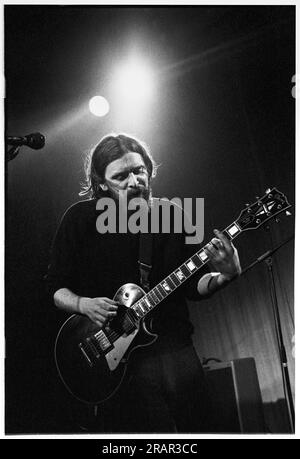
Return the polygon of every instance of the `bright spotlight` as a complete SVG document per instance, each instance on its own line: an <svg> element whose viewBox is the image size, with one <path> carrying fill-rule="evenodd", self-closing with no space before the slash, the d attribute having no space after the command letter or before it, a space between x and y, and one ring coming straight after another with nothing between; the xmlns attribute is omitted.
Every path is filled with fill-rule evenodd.
<svg viewBox="0 0 300 459"><path fill-rule="evenodd" d="M95 96L89 100L89 108L91 113L96 116L101 117L105 116L109 111L109 104L107 100L104 97L100 96Z"/></svg>
<svg viewBox="0 0 300 459"><path fill-rule="evenodd" d="M142 103L143 104L151 98L153 94L153 73L147 64L141 60L137 59L131 59L117 70L115 83L118 96L134 105Z"/></svg>

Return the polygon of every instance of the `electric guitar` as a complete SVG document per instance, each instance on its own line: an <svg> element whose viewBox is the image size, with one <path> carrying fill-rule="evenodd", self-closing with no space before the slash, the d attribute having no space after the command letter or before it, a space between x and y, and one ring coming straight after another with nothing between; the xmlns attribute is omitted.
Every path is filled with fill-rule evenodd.
<svg viewBox="0 0 300 459"><path fill-rule="evenodd" d="M64 384L74 397L87 403L98 404L110 398L119 388L125 375L131 353L140 347L151 345L158 337L149 331L146 326L145 320L150 312L161 304L170 294L207 263L208 257L204 250L204 246L147 293L138 285L129 283L120 287L114 296L114 300L120 304L116 318L107 323L105 327L101 329L88 318L81 315L72 315L62 326L56 339L55 348L55 359L58 372ZM266 194L240 212L239 217L223 230L224 235L231 241L244 231L256 229L275 216L291 207L287 200L286 196L275 188L266 190Z"/></svg>

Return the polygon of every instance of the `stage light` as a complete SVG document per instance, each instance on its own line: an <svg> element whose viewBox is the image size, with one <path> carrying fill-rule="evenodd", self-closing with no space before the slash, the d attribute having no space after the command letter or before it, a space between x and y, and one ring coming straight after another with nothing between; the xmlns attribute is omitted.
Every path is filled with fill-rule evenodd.
<svg viewBox="0 0 300 459"><path fill-rule="evenodd" d="M150 101L153 95L154 88L153 77L153 72L148 64L140 59L136 58L132 58L116 69L115 78L115 92L120 102L125 104L128 109L134 110L143 106Z"/></svg>
<svg viewBox="0 0 300 459"><path fill-rule="evenodd" d="M91 113L96 116L101 117L105 116L109 111L109 104L107 100L104 97L100 96L95 96L90 99L89 104L89 108Z"/></svg>

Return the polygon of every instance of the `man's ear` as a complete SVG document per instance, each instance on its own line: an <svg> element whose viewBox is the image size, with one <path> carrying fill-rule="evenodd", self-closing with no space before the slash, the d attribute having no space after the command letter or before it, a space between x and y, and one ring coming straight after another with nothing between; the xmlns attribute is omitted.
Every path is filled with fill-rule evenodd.
<svg viewBox="0 0 300 459"><path fill-rule="evenodd" d="M105 184L100 184L100 186L103 191L107 191L108 189L107 185Z"/></svg>

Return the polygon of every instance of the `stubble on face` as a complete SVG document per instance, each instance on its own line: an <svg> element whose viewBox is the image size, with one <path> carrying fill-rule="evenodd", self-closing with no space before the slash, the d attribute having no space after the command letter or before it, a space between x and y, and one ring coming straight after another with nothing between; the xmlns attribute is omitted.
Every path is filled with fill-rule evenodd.
<svg viewBox="0 0 300 459"><path fill-rule="evenodd" d="M122 157L110 163L107 167L105 173L105 185L108 192L115 201L119 201L121 199L119 198L126 199L128 203L132 198L142 198L148 202L151 195L151 191L148 173L144 161L140 154L134 152L130 152ZM129 178L131 171L134 176L134 180Z"/></svg>

